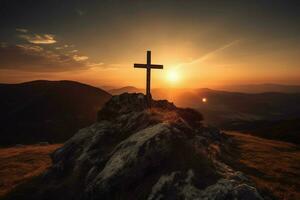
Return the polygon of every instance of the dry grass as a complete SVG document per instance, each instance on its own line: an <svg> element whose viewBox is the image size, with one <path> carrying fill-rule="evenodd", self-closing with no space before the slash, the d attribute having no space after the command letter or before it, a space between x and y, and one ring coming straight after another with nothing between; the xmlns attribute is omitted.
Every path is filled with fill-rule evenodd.
<svg viewBox="0 0 300 200"><path fill-rule="evenodd" d="M20 147L0 148L0 197L3 196L13 189L13 188L27 180L42 173L47 168L48 168L51 162L49 155L52 152L56 149L62 145L60 144L55 144L51 145L42 146L36 145L28 145Z"/></svg>
<svg viewBox="0 0 300 200"><path fill-rule="evenodd" d="M166 110L165 110L157 108L151 108L147 110L148 113L157 118L156 119L156 120L166 122L174 122L180 118L177 112L170 110L172 111Z"/></svg>
<svg viewBox="0 0 300 200"><path fill-rule="evenodd" d="M271 191L277 199L290 200L300 199L300 150L299 146L290 143L264 139L249 135L233 132L229 132L226 134L233 136L237 144L238 159L241 164L240 170L247 174L257 185L261 189Z"/></svg>

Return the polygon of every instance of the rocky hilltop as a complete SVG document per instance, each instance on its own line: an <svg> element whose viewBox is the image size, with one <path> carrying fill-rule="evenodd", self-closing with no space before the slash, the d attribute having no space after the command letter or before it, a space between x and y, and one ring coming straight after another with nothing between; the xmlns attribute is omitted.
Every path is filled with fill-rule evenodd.
<svg viewBox="0 0 300 200"><path fill-rule="evenodd" d="M32 192L30 199L76 199L80 200L113 199L146 199L150 200L169 199L263 199L255 188L241 172L235 171L221 160L229 159L227 155L229 139L221 132L213 128L206 127L201 124L202 115L195 110L179 108L165 100L152 102L152 108L148 109L146 105L146 97L142 94L131 94L125 93L118 96L113 96L98 113L98 121L90 126L80 130L60 148L52 154L53 165L43 176L39 191Z"/></svg>

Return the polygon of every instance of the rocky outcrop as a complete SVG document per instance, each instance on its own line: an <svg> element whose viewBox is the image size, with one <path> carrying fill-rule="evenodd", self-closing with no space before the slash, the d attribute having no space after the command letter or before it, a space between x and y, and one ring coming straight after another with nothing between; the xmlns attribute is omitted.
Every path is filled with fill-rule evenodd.
<svg viewBox="0 0 300 200"><path fill-rule="evenodd" d="M228 139L217 129L206 127L201 124L202 115L194 110L178 108L174 105L166 101L153 101L151 110L147 108L145 96L141 94L125 94L112 97L98 114L98 121L89 127L82 129L64 144L64 146L55 151L52 156L53 166L48 170L43 179L44 185L39 193L39 197L61 199L84 199L88 200L105 199L146 199L150 200L167 199L214 199L218 200L227 199L263 199L256 189L242 173L235 171L221 161L226 155Z"/></svg>

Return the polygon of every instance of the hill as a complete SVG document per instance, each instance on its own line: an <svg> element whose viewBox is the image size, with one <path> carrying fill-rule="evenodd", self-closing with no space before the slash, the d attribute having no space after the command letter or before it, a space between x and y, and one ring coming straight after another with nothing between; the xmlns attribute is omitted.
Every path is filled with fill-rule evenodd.
<svg viewBox="0 0 300 200"><path fill-rule="evenodd" d="M126 93L112 98L99 112L97 122L79 131L60 148L55 151L52 155L53 164L47 172L31 183L18 188L4 198L17 200L26 199L79 199L91 200L98 199L146 199L150 200L159 199L240 199L259 200L263 199L253 183L242 173L234 170L223 162L223 160L231 161L229 148L231 141L225 134L214 128L202 125L202 115L197 111L190 109L179 108L165 100L153 101L151 109L147 108L146 97L141 94L130 94Z"/></svg>
<svg viewBox="0 0 300 200"><path fill-rule="evenodd" d="M44 173L45 170L51 166L51 160L49 154L51 153L56 149L62 146L62 144L52 144L50 145L24 145L5 148L0 148L0 178L1 182L0 187L0 199L6 194L10 192L15 187L25 182L30 180L32 178Z"/></svg>
<svg viewBox="0 0 300 200"><path fill-rule="evenodd" d="M123 93L139 93L145 91L142 89L140 89L133 86L128 86L124 87L118 88L108 90L109 93L113 95L119 95Z"/></svg>
<svg viewBox="0 0 300 200"><path fill-rule="evenodd" d="M64 141L73 135L75 131L93 122L96 118L96 113L111 96L110 94L98 88L72 81L48 81L41 80L17 84L0 84L0 104L1 114L0 119L1 123L0 130L1 134L0 145L4 145L20 143L33 143L41 141L54 142L60 142Z"/></svg>
<svg viewBox="0 0 300 200"><path fill-rule="evenodd" d="M206 116L209 122L220 125L226 124L238 121L272 120L291 119L298 117L300 113L300 105L296 102L299 102L300 98L300 93L289 94L285 93L280 93L270 92L253 94L232 92L210 90L208 89L202 89L197 91L197 94L201 97L207 98L207 102L199 104L197 108L201 110Z"/></svg>
<svg viewBox="0 0 300 200"><path fill-rule="evenodd" d="M267 120L248 122L250 121L243 121L230 124L226 127L223 127L230 130L236 130L240 131L261 137L278 140L292 142L290 143L300 144L300 121L299 117L294 119L290 119L274 121L265 121Z"/></svg>
<svg viewBox="0 0 300 200"><path fill-rule="evenodd" d="M233 141L232 153L236 159L236 163L232 163L231 166L238 170L240 170L253 180L259 188L263 191L269 190L274 197L270 199L291 200L300 199L300 157L300 150L299 145L275 140L266 139L247 134L243 134L238 132L225 132Z"/></svg>

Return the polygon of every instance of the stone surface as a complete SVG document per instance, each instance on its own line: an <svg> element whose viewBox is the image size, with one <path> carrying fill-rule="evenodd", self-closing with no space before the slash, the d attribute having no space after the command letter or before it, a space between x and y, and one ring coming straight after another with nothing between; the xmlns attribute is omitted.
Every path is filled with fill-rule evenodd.
<svg viewBox="0 0 300 200"><path fill-rule="evenodd" d="M223 133L214 128L206 127L201 124L202 115L194 110L178 108L174 105L166 101L153 101L151 110L147 108L145 95L140 94L124 94L112 97L98 114L98 121L92 125L79 131L52 155L53 165L44 176L44 184L39 195L44 198L48 193L54 194L58 191L65 191L53 197L57 199L84 199L88 200L105 199L146 199L150 200L167 199L210 199L214 200L231 199L254 199L261 200L262 198L255 188L243 174L232 169L221 160L226 152L226 147L228 140Z"/></svg>

